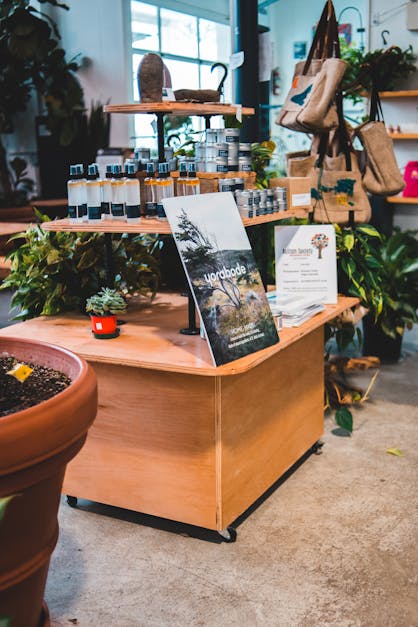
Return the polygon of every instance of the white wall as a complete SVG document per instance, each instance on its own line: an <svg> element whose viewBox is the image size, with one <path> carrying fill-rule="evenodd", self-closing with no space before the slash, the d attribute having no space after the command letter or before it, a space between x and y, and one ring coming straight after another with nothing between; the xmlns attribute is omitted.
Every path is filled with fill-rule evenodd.
<svg viewBox="0 0 418 627"><path fill-rule="evenodd" d="M69 11L57 8L50 12L57 23L62 37L62 45L66 52L66 58L69 59L78 54L89 59L91 63L89 67L78 72L78 77L84 90L86 108L88 108L92 100L99 100L104 103L110 100L112 104L125 103L131 100L130 89L132 72L129 55L130 42L129 33L125 32L124 12L129 8L128 0L68 0ZM121 147L129 145L129 121L127 115L112 115L110 144L113 146Z"/></svg>

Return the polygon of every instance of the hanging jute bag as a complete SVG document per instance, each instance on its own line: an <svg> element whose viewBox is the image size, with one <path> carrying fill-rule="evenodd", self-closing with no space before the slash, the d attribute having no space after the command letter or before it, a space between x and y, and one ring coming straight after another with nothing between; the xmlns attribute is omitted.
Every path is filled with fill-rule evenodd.
<svg viewBox="0 0 418 627"><path fill-rule="evenodd" d="M288 176L307 176L311 178L311 193L313 201L313 213L312 217L315 221L325 223L363 223L369 221L371 214L371 209L369 199L362 185L362 176L358 166L356 155L352 147L348 131L342 114L342 98L340 94L337 98L337 110L341 110L339 114L340 123L338 129L329 133L314 137L311 154L292 153L288 154L287 167Z"/></svg>
<svg viewBox="0 0 418 627"><path fill-rule="evenodd" d="M392 140L389 136L384 122L382 109L377 89L372 88L369 121L362 124L355 129L355 133L360 140L365 152L366 163L362 180L364 188L371 194L379 196L391 196L399 193L404 189L405 184L399 169L394 152Z"/></svg>
<svg viewBox="0 0 418 627"><path fill-rule="evenodd" d="M296 131L320 133L338 127L338 116L334 100L337 89L348 65L345 61L340 59L340 49L338 35L338 26L332 1L328 0L324 7L307 59L296 64L291 88L276 120L277 124Z"/></svg>

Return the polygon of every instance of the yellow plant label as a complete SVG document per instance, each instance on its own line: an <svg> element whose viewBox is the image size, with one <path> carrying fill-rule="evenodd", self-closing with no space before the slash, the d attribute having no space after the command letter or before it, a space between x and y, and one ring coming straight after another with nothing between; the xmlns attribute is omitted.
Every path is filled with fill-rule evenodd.
<svg viewBox="0 0 418 627"><path fill-rule="evenodd" d="M397 448L390 448L386 450L387 453L396 456L403 456L403 454L401 450Z"/></svg>
<svg viewBox="0 0 418 627"><path fill-rule="evenodd" d="M30 376L33 371L34 370L27 365L21 363L17 363L11 370L6 373L14 377L21 382L23 382Z"/></svg>

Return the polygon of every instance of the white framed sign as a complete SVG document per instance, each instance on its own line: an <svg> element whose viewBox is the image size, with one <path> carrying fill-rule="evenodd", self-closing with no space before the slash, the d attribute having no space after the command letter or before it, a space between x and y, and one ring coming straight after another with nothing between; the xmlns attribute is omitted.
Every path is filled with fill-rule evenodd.
<svg viewBox="0 0 418 627"><path fill-rule="evenodd" d="M289 226L275 226L276 289L278 295L292 293L316 298L320 302L332 304L337 302L337 280L336 245L335 231L333 225L317 225Z"/></svg>

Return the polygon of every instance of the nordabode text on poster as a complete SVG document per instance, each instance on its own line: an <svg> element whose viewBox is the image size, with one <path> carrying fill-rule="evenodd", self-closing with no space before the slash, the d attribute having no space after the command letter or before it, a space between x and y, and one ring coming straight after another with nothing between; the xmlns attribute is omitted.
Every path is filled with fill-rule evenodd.
<svg viewBox="0 0 418 627"><path fill-rule="evenodd" d="M275 344L279 341L275 325L247 235L232 194L227 193L205 194L164 199L163 203L205 330L214 364L221 365Z"/></svg>

